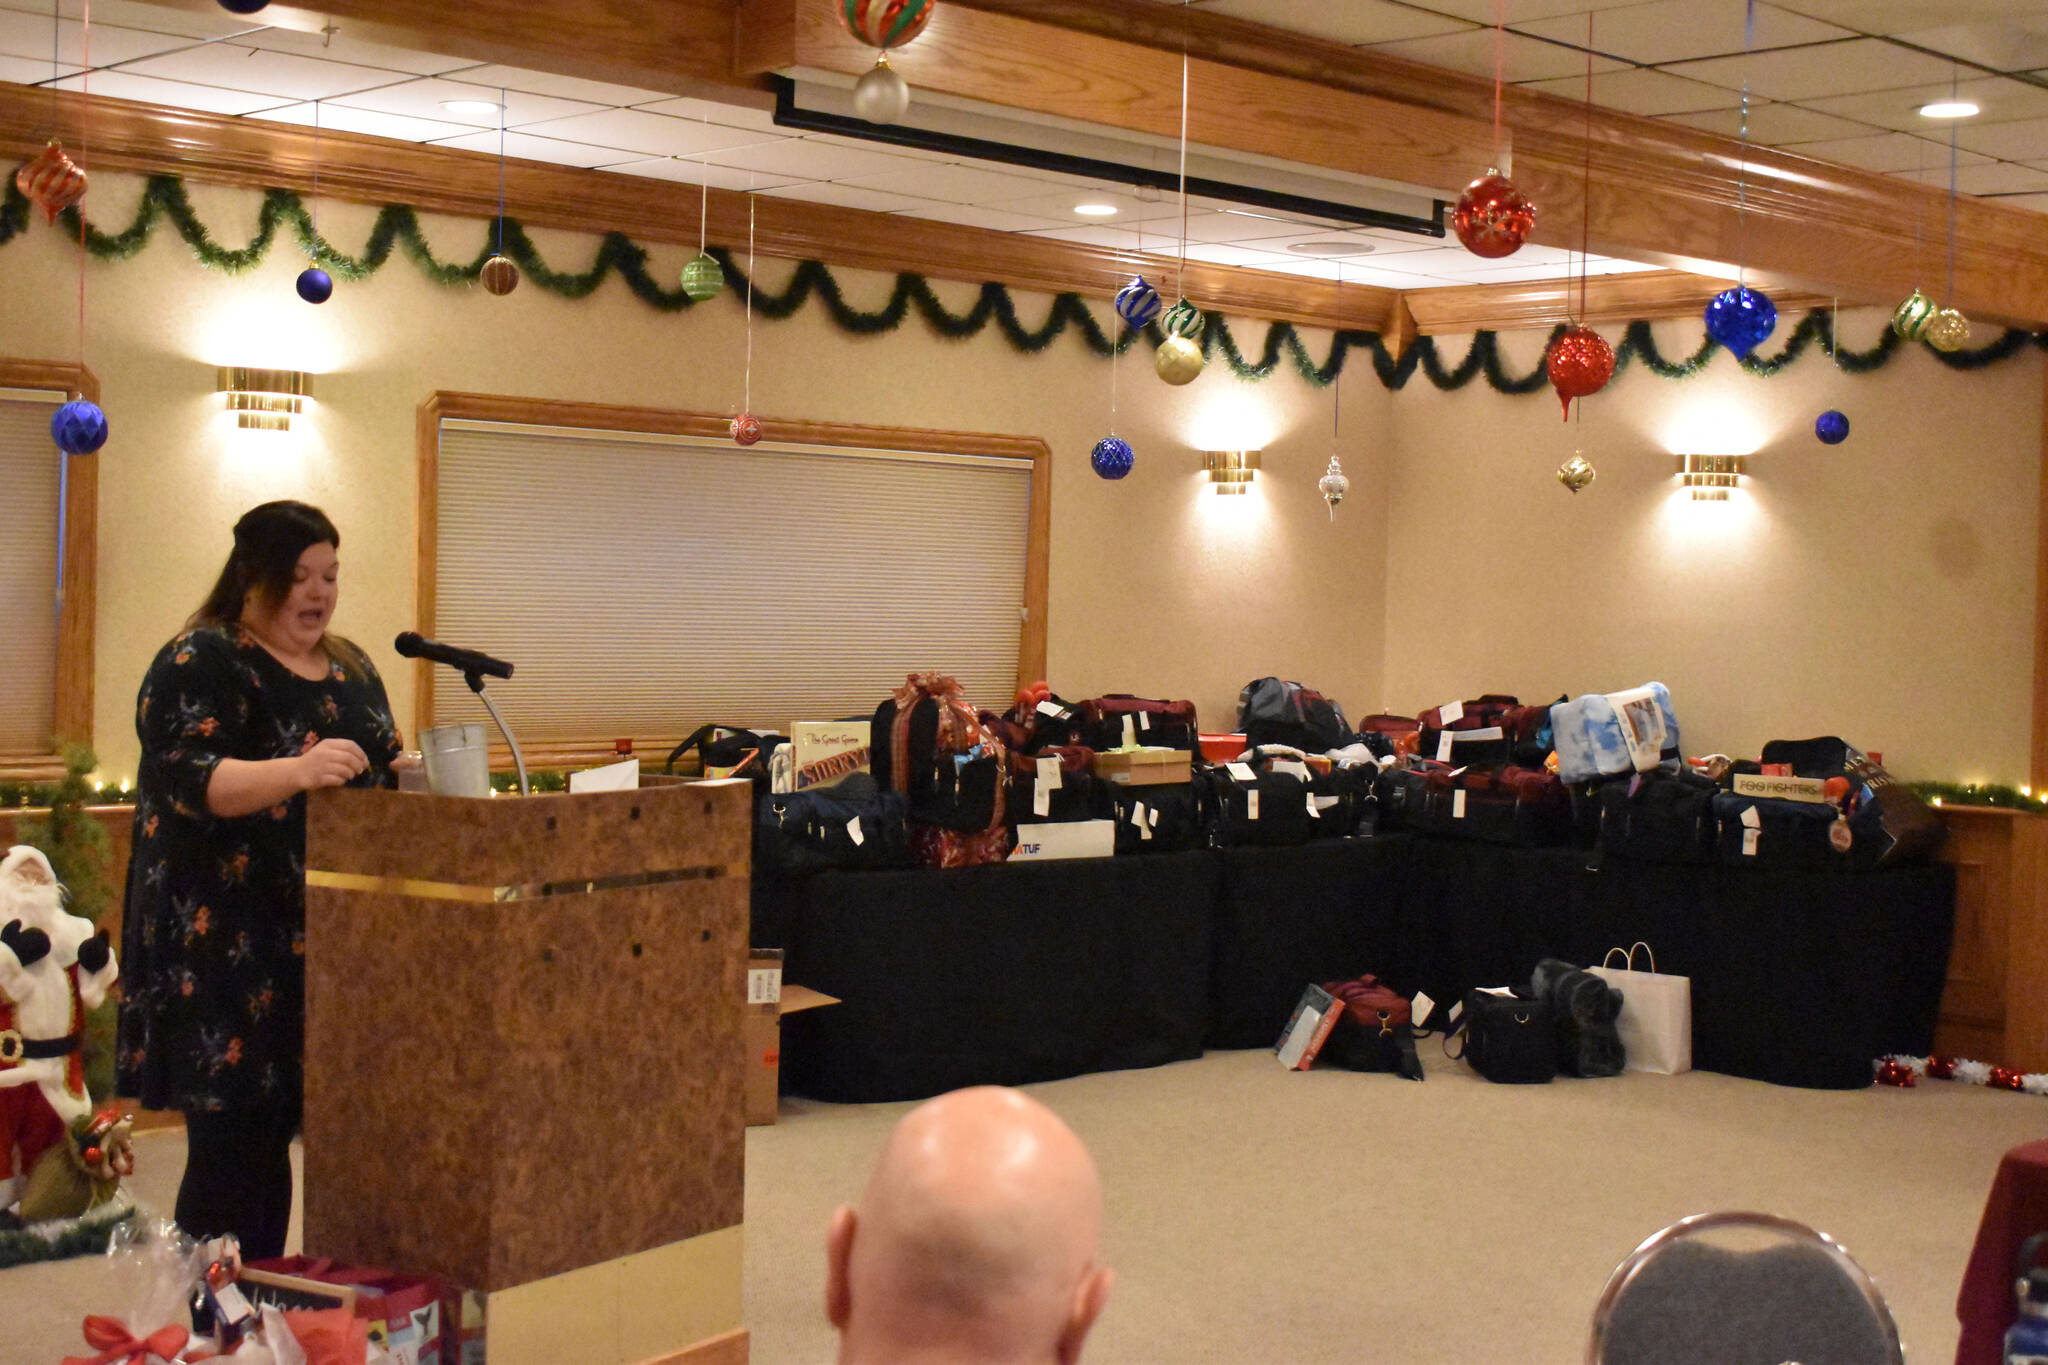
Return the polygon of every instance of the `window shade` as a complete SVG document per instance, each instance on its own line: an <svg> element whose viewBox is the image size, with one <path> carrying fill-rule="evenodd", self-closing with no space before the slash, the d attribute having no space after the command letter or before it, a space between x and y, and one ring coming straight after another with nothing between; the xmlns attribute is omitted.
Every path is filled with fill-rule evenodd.
<svg viewBox="0 0 2048 1365"><path fill-rule="evenodd" d="M434 635L511 660L517 674L490 691L517 736L538 743L682 734L705 722L782 727L797 719L831 719L868 713L912 671L951 672L975 704L1006 708L1014 694L1019 655L1032 467L1029 460L726 442L449 420L441 426ZM436 720L479 719L483 709L457 679L435 684Z"/></svg>
<svg viewBox="0 0 2048 1365"><path fill-rule="evenodd" d="M17 391L0 398L0 486L6 489L5 530L0 533L0 668L0 755L37 756L53 753L58 639L58 556L61 533L60 483L63 457L50 435L51 416L64 395L23 395Z"/></svg>

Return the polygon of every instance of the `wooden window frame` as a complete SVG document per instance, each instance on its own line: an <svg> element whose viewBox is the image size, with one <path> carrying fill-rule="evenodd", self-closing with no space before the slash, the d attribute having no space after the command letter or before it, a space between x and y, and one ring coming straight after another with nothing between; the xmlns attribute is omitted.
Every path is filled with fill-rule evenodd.
<svg viewBox="0 0 2048 1365"><path fill-rule="evenodd" d="M437 391L419 406L416 423L418 544L415 619L418 632L433 637L437 588L439 449L442 422L455 420L729 440L730 414L444 391ZM773 443L1000 457L1032 462L1023 598L1026 614L1019 637L1018 684L1045 676L1047 646L1052 455L1048 443L1037 437L807 421L762 417L762 440ZM617 735L592 736L573 742L526 748L530 767L563 766L610 760ZM423 660L415 663L412 735L431 723L438 666ZM665 752L681 735L634 735L635 750L644 758Z"/></svg>
<svg viewBox="0 0 2048 1365"><path fill-rule="evenodd" d="M59 610L53 735L60 742L93 740L94 704L94 654L97 572L99 462L96 454L67 457L64 506L64 575ZM0 358L0 389L62 392L69 398L99 402L99 382L83 364ZM0 754L0 780L41 781L60 777L64 771L60 753Z"/></svg>

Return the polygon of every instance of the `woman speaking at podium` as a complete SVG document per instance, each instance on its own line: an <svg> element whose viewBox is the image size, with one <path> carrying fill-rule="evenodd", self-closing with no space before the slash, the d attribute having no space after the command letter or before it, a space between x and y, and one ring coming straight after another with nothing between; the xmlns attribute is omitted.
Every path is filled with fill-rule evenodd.
<svg viewBox="0 0 2048 1365"><path fill-rule="evenodd" d="M381 680L362 650L328 630L338 597L338 532L322 511L283 500L254 507L235 524L233 550L202 607L153 660L136 703L141 760L121 959L125 995L119 1020L119 1093L186 1114L189 1155L174 1214L195 1238L234 1233L250 1259L282 1255L292 1200L289 1144L299 1125L302 1096L305 792L319 787L383 785L402 747Z"/></svg>

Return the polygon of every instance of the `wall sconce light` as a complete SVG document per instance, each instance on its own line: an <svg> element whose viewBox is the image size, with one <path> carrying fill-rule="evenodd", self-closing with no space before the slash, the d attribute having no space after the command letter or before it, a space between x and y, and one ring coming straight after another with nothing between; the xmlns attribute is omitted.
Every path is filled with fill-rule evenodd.
<svg viewBox="0 0 2048 1365"><path fill-rule="evenodd" d="M311 376L303 372L222 366L217 369L217 391L226 395L226 408L236 414L238 428L289 432L292 417L302 412L305 398L311 395Z"/></svg>
<svg viewBox="0 0 2048 1365"><path fill-rule="evenodd" d="M1222 495L1244 494L1253 482L1260 463L1260 452L1256 450L1212 451L1204 453L1204 464L1215 492Z"/></svg>
<svg viewBox="0 0 2048 1365"><path fill-rule="evenodd" d="M1691 490L1691 499L1697 501L1728 501L1730 490L1738 488L1746 466L1745 457L1730 455L1714 456L1684 455L1679 457L1679 473L1683 486Z"/></svg>

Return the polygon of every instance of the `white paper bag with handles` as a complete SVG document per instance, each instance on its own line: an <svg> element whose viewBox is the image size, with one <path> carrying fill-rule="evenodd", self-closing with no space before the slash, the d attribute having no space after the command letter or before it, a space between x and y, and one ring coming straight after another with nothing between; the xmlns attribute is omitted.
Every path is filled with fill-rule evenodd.
<svg viewBox="0 0 2048 1365"><path fill-rule="evenodd" d="M1618 946L1610 950L1602 965L1587 969L1623 993L1623 1005L1616 1025L1626 1051L1626 1069L1669 1075L1692 1070L1692 1031L1690 981L1687 977L1657 973L1653 953L1648 944L1640 941L1625 951ZM1633 954L1641 949L1651 965L1648 972L1633 969ZM1624 955L1624 967L1617 968L1608 965L1616 952Z"/></svg>

